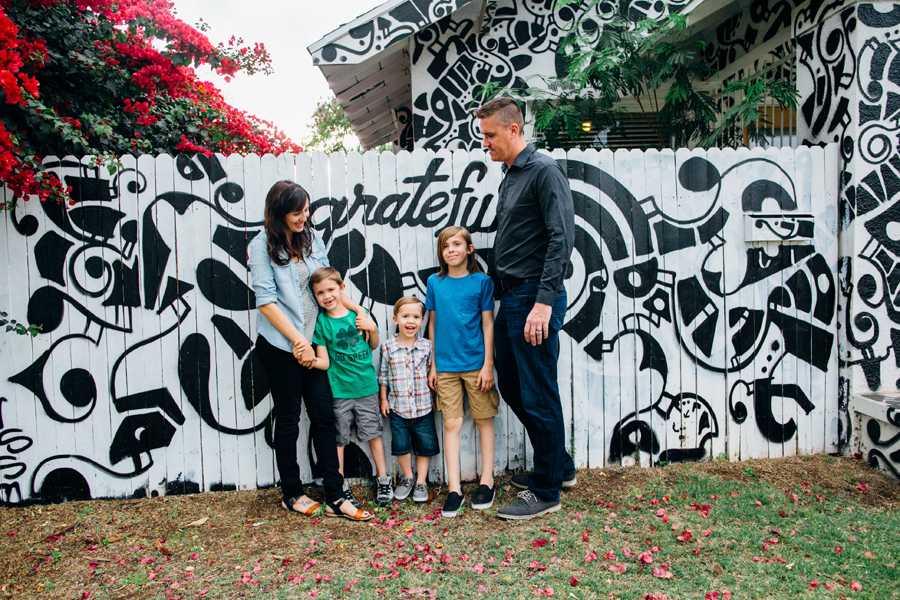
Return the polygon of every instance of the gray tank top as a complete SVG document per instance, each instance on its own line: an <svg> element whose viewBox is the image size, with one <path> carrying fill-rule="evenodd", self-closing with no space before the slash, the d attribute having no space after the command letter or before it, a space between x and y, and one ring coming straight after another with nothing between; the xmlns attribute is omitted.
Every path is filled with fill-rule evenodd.
<svg viewBox="0 0 900 600"><path fill-rule="evenodd" d="M311 344L315 328L318 313L318 307L309 289L309 281L311 274L308 267L304 261L301 260L295 263L300 284L301 294L304 322L304 331L300 332Z"/></svg>

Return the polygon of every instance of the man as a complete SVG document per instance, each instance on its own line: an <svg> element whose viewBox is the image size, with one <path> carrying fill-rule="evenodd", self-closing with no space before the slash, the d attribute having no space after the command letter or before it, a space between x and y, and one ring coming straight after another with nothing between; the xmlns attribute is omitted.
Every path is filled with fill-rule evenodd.
<svg viewBox="0 0 900 600"><path fill-rule="evenodd" d="M534 449L534 469L533 473L514 476L512 484L525 488L514 504L498 509L498 516L505 519L530 519L560 509L560 487L575 485L575 466L565 449L564 422L557 378L558 332L563 323L567 302L564 280L574 243L574 207L568 180L562 168L550 157L535 152L534 146L524 141L522 114L517 104L509 98L498 98L488 102L476 111L486 147L493 161L502 162L505 176L500 186L494 251L497 276L502 295L500 308L495 323L495 362L501 394L525 427Z"/></svg>

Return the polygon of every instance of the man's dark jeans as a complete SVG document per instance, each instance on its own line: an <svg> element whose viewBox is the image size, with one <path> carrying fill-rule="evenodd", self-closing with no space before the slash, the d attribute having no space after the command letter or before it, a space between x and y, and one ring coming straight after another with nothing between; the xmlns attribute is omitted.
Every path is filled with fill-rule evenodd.
<svg viewBox="0 0 900 600"><path fill-rule="evenodd" d="M558 381L557 365L559 352L559 330L563 324L567 303L567 296L564 289L553 304L549 335L540 345L534 346L524 338L525 322L535 303L539 283L528 283L504 291L495 324L495 363L501 395L525 427L534 450L534 471L530 481L530 490L543 501L558 501L564 473L575 473L573 460L565 450L565 430Z"/></svg>

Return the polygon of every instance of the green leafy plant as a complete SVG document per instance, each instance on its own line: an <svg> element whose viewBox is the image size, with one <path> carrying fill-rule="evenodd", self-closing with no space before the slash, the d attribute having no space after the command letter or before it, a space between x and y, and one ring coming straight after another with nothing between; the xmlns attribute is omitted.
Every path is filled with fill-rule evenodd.
<svg viewBox="0 0 900 600"><path fill-rule="evenodd" d="M13 332L19 335L31 335L32 337L36 336L41 329L41 327L33 324L26 326L19 323L14 319L9 318L8 313L0 311L0 327L5 327L5 332Z"/></svg>
<svg viewBox="0 0 900 600"><path fill-rule="evenodd" d="M303 141L304 146L307 151L318 151L327 153L342 152L363 152L350 122L336 98L332 97L329 101L323 100L319 102L311 118L310 128L313 136ZM391 149L391 144L386 144L373 149L378 153Z"/></svg>

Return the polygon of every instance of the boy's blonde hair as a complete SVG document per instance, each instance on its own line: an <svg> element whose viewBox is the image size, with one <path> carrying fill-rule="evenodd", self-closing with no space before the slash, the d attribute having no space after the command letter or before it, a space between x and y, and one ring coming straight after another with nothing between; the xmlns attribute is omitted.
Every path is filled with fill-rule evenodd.
<svg viewBox="0 0 900 600"><path fill-rule="evenodd" d="M468 246L473 244L471 236L466 228L457 226L447 226L439 234L437 240L437 256L439 264L439 268L438 275L442 278L448 274L449 268L442 254L443 249L447 244L450 238L456 235L460 235ZM476 272L480 273L483 272L477 260L475 250L472 253L467 255L467 260L466 267L469 274Z"/></svg>
<svg viewBox="0 0 900 600"><path fill-rule="evenodd" d="M340 273L334 267L323 267L316 270L310 277L309 283L311 287L326 280L330 280L334 281L339 285L343 285L343 280Z"/></svg>
<svg viewBox="0 0 900 600"><path fill-rule="evenodd" d="M417 303L421 305L422 315L424 318L425 314L425 307L423 302L415 296L407 296L401 298L395 303L393 313L395 318L399 314L400 310L403 306L408 304Z"/></svg>

